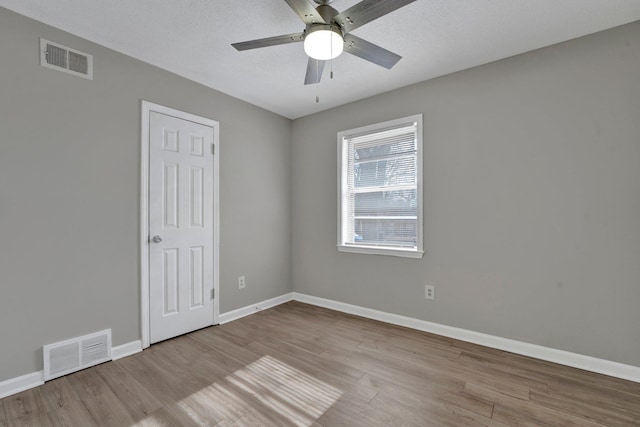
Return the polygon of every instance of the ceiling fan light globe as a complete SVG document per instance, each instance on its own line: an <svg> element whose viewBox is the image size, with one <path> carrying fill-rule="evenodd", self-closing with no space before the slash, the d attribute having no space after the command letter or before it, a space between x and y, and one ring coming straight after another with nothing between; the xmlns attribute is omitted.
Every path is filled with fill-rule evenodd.
<svg viewBox="0 0 640 427"><path fill-rule="evenodd" d="M341 34L332 29L317 29L306 34L304 42L304 49L306 54L310 57L317 60L327 60L335 58L343 52L344 41Z"/></svg>

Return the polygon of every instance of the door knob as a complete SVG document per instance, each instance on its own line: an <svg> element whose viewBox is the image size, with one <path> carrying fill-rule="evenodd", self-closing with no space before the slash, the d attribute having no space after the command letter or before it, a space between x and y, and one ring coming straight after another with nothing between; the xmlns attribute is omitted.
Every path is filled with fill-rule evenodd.
<svg viewBox="0 0 640 427"><path fill-rule="evenodd" d="M162 238L160 236L156 235L157 236L153 236L152 240L154 243L158 243L162 242Z"/></svg>

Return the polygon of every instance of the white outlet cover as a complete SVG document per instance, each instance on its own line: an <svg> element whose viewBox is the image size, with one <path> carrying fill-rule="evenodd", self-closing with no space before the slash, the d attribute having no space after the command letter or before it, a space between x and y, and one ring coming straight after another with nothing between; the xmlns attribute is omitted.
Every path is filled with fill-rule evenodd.
<svg viewBox="0 0 640 427"><path fill-rule="evenodd" d="M434 300L435 300L435 286L429 285L425 285L425 299Z"/></svg>

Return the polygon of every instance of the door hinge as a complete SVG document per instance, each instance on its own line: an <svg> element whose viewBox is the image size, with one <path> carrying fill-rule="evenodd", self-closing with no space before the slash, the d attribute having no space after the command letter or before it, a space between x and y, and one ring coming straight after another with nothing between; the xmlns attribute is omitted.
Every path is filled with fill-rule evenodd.
<svg viewBox="0 0 640 427"><path fill-rule="evenodd" d="M211 299L215 299L215 288L212 288L211 293Z"/></svg>
<svg viewBox="0 0 640 427"><path fill-rule="evenodd" d="M215 155L215 144L212 144L211 147L212 154Z"/></svg>

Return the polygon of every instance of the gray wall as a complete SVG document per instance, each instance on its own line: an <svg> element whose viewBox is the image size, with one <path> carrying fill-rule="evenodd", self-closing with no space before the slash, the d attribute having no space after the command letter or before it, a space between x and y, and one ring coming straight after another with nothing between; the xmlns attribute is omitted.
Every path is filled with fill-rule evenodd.
<svg viewBox="0 0 640 427"><path fill-rule="evenodd" d="M140 339L139 232L140 103L143 99L220 121L221 154L221 313L291 291L290 223L291 121L151 66L0 8L0 237L0 381L42 369L41 345L111 327L115 346ZM39 36L94 55L94 81L88 81L39 66ZM246 275L247 287L239 292L236 281L238 275Z"/></svg>
<svg viewBox="0 0 640 427"><path fill-rule="evenodd" d="M376 309L640 366L640 340L638 336L640 282L640 22L416 85L294 121L289 120L161 70L0 8L0 303L0 381L41 369L41 345L105 328L113 328L115 346L139 339L139 165L140 103L143 99L218 120L221 124L221 313L294 290ZM339 253L336 248L336 131L424 112L425 136L425 257L421 260ZM89 81L39 67L38 37L46 38L95 55L95 80ZM436 302L423 300L425 283L436 285ZM247 277L247 289L237 290L236 277Z"/></svg>
<svg viewBox="0 0 640 427"><path fill-rule="evenodd" d="M640 155L640 22L614 29L422 83L293 121L292 142L293 279L294 291L444 324L629 364L640 366ZM421 260L337 252L336 246L336 135L338 131L417 113L424 113L424 219L425 257ZM424 300L424 284L436 285L436 301Z"/></svg>

